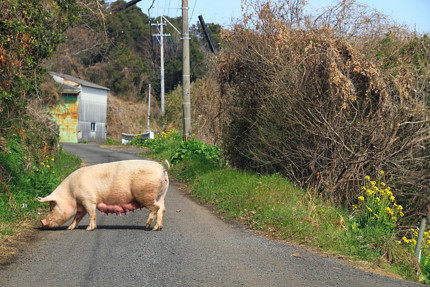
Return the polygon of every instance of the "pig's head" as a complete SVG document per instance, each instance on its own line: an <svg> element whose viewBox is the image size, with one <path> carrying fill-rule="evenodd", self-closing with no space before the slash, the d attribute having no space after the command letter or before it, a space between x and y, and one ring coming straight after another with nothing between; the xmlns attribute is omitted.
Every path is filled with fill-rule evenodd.
<svg viewBox="0 0 430 287"><path fill-rule="evenodd" d="M59 226L70 219L74 215L76 211L74 207L69 203L55 197L55 195L51 194L46 197L42 198L35 199L39 202L50 202L50 212L47 217L41 220L43 227L50 227L50 228Z"/></svg>

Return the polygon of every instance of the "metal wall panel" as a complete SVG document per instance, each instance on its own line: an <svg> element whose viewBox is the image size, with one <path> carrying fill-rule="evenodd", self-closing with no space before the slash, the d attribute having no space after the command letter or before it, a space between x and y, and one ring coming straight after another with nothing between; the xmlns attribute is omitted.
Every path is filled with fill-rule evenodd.
<svg viewBox="0 0 430 287"><path fill-rule="evenodd" d="M106 125L107 103L107 91L90 87L86 87L82 86L82 90L79 103L79 123L80 141L85 140L89 142L104 142L106 139ZM91 123L96 123L96 131L91 131Z"/></svg>

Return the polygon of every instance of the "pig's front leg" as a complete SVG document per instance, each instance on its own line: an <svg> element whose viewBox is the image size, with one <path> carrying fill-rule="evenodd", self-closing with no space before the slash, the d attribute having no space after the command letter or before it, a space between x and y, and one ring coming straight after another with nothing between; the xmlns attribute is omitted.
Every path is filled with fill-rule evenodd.
<svg viewBox="0 0 430 287"><path fill-rule="evenodd" d="M89 225L86 229L87 231L91 231L95 229L96 227L96 203L90 202L91 201L86 201L82 203L82 204L89 215Z"/></svg>
<svg viewBox="0 0 430 287"><path fill-rule="evenodd" d="M87 213L84 209L83 211L78 211L75 216L74 219L74 220L71 225L67 228L67 230L71 230L75 229L78 224L85 215Z"/></svg>

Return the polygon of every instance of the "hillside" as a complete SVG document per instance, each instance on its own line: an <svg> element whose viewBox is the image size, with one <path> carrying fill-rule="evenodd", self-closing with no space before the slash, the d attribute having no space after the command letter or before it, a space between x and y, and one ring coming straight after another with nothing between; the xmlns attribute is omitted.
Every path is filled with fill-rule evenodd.
<svg viewBox="0 0 430 287"><path fill-rule="evenodd" d="M134 99L128 100L117 97L109 93L108 98L107 127L107 137L116 141L121 141L121 133L142 133L147 131L147 120L148 110L146 101L138 101ZM157 102L152 98L151 105L151 115L150 119L152 118L150 125L151 130L158 130L161 128L154 119L160 118L161 112Z"/></svg>

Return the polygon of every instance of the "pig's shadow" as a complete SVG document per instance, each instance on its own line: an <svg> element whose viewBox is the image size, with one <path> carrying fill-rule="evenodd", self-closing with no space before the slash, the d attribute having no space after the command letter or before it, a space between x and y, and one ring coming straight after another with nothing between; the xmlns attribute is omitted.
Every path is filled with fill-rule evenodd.
<svg viewBox="0 0 430 287"><path fill-rule="evenodd" d="M98 229L103 230L135 230L152 231L152 227L146 228L145 226L133 225L97 225L97 227L95 231ZM39 227L38 229L42 231L66 231L68 226L58 226L60 227L47 228ZM84 230L88 227L85 225L81 225L77 227L76 226L75 230Z"/></svg>

